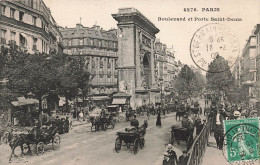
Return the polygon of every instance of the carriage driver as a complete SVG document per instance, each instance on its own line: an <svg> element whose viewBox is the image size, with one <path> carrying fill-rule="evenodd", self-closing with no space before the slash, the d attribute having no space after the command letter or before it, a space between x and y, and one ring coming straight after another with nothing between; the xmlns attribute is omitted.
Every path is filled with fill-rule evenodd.
<svg viewBox="0 0 260 165"><path fill-rule="evenodd" d="M138 130L139 122L136 118L136 115L133 116L135 117L131 120L130 125L134 127Z"/></svg>

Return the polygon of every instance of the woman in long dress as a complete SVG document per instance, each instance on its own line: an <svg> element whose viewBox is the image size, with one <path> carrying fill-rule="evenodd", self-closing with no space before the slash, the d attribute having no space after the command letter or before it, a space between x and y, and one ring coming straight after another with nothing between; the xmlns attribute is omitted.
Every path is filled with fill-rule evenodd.
<svg viewBox="0 0 260 165"><path fill-rule="evenodd" d="M160 107L157 113L157 117L156 126L160 126L161 128L161 121L160 112L161 114Z"/></svg>

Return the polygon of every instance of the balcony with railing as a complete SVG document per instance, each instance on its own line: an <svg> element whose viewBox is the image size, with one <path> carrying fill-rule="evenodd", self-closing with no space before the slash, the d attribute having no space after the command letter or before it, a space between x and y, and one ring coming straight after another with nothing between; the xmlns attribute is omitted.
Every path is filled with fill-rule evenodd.
<svg viewBox="0 0 260 165"><path fill-rule="evenodd" d="M91 86L117 86L117 82L91 82L91 84L90 82Z"/></svg>
<svg viewBox="0 0 260 165"><path fill-rule="evenodd" d="M3 15L1 15L1 17L0 22L4 22L12 25L22 27L32 31L38 32L39 33L47 39L49 38L49 34L43 29L29 24L16 20L12 18L7 17Z"/></svg>

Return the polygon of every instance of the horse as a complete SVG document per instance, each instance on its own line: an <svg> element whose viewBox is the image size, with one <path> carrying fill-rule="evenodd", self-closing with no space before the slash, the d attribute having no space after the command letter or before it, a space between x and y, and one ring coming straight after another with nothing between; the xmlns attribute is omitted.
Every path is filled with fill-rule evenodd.
<svg viewBox="0 0 260 165"><path fill-rule="evenodd" d="M92 123L91 128L91 132L93 129L93 127L95 127L95 131L99 131L99 127L101 126L101 122L99 117L91 117L90 119L91 125Z"/></svg>
<svg viewBox="0 0 260 165"><path fill-rule="evenodd" d="M28 149L27 154L30 153L30 154L32 153L31 150L29 143L29 139L28 141L30 135L33 135L31 134L27 134L29 135L23 134L19 134L21 135L16 135L12 138L8 139L10 140L9 143L9 147L10 145L12 152L11 150L11 154L9 158L9 162L11 162L13 154L16 158L17 156L15 152L15 149L18 147L22 148L21 149L21 155L22 155L26 154L24 152L24 144L26 145Z"/></svg>

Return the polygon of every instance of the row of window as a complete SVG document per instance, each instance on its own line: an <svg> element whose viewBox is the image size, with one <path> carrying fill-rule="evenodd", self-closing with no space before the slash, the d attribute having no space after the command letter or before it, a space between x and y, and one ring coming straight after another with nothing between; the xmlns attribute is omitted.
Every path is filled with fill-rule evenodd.
<svg viewBox="0 0 260 165"><path fill-rule="evenodd" d="M18 20L22 22L26 21L25 20L25 13L21 11L17 11L19 12L19 16ZM15 11L16 11L15 9L10 7L10 15L9 17L13 19L15 19ZM2 15L6 15L6 6L2 5L1 5L1 10L0 8L1 14ZM33 26L36 26L37 22L37 18L36 16L32 16L32 22L31 22ZM44 23L45 22L41 20L41 28L45 30L46 30L46 26L48 26L48 24Z"/></svg>
<svg viewBox="0 0 260 165"><path fill-rule="evenodd" d="M112 48L117 48L117 42L113 41L109 41L97 39L87 38L82 38L78 39L65 39L63 40L64 46L72 46L85 45L101 47Z"/></svg>
<svg viewBox="0 0 260 165"><path fill-rule="evenodd" d="M12 43L14 43L18 45L23 48L27 48L29 46L28 43L28 37L25 35L27 34L19 33L19 43L15 43L16 39L16 32L14 31L10 31L10 38L9 42ZM7 44L7 30L3 29L2 28L0 33L1 35L1 43L3 44ZM37 45L38 39L37 37L33 37L32 40L33 41L31 47L32 45L32 50L38 50ZM47 53L48 49L48 43L43 40L42 41L42 52L43 52Z"/></svg>

